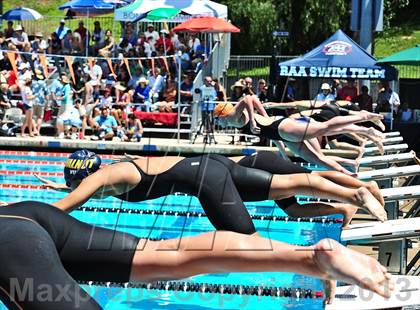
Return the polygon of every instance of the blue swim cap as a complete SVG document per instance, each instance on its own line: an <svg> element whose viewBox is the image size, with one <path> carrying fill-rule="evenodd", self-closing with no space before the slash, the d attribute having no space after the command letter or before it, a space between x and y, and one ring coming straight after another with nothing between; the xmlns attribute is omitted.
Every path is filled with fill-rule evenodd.
<svg viewBox="0 0 420 310"><path fill-rule="evenodd" d="M64 174L65 181L67 186L70 187L72 182L78 180L82 180L99 169L101 164L101 160L99 156L93 152L83 149L75 152L69 156L65 163Z"/></svg>

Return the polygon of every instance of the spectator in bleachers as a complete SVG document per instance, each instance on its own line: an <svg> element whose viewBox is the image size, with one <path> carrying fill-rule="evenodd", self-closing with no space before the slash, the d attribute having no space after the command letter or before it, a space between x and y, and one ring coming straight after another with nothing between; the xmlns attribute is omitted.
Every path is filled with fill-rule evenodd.
<svg viewBox="0 0 420 310"><path fill-rule="evenodd" d="M32 84L32 91L34 96L33 107L33 115L36 119L36 125L35 134L40 135L41 128L44 115L45 108L47 103L47 99L49 96L49 90L46 83L45 84L45 79L43 74L41 70L35 68L35 76L36 78Z"/></svg>
<svg viewBox="0 0 420 310"><path fill-rule="evenodd" d="M95 116L98 115L103 108L108 108L109 110L112 108L113 100L112 96L110 94L111 92L109 88L106 88L104 91L103 96L102 94L99 98L99 101L96 106L95 109Z"/></svg>
<svg viewBox="0 0 420 310"><path fill-rule="evenodd" d="M17 49L22 51L24 47L30 44L29 41L27 33L26 33L21 25L17 25L15 29L14 35L12 39L12 43L17 47Z"/></svg>
<svg viewBox="0 0 420 310"><path fill-rule="evenodd" d="M331 88L329 84L327 83L323 83L321 86L321 92L317 94L317 95L314 100L317 101L334 101L335 99L334 95L331 92Z"/></svg>
<svg viewBox="0 0 420 310"><path fill-rule="evenodd" d="M15 35L14 34L15 31L13 27L13 21L8 21L7 24L7 28L4 29L4 35L6 39L11 38Z"/></svg>
<svg viewBox="0 0 420 310"><path fill-rule="evenodd" d="M100 23L99 21L95 21L94 24L94 29L92 35L93 46L92 44L93 54L96 55L97 55L98 51L102 48L104 47L105 37L105 33L101 28Z"/></svg>
<svg viewBox="0 0 420 310"><path fill-rule="evenodd" d="M127 84L127 88L128 87L132 89L135 89L137 85L138 81L140 78L142 74L142 71L140 67L138 66L137 66L135 71L132 71L132 75L130 79Z"/></svg>
<svg viewBox="0 0 420 310"><path fill-rule="evenodd" d="M112 55L114 47L114 39L112 33L113 32L109 29L105 31L104 47L100 49L99 48L98 54L103 57L109 57Z"/></svg>
<svg viewBox="0 0 420 310"><path fill-rule="evenodd" d="M234 102L238 102L242 97L243 95L243 91L245 87L244 83L240 82L242 81L237 81L231 86L232 94L230 100L230 101Z"/></svg>
<svg viewBox="0 0 420 310"><path fill-rule="evenodd" d="M72 52L72 39L73 41L72 31L69 29L66 34L61 41L61 53L65 55L70 55Z"/></svg>
<svg viewBox="0 0 420 310"><path fill-rule="evenodd" d="M51 32L51 36L48 41L48 53L54 55L60 54L61 48L61 42L57 34L58 33L53 32L52 34Z"/></svg>
<svg viewBox="0 0 420 310"><path fill-rule="evenodd" d="M25 115L25 119L21 128L21 136L25 136L26 127L27 128L28 128L30 138L34 136L33 119L33 101L35 98L32 91L31 87L32 83L32 79L31 78L27 78L24 82L22 86L21 92L23 104Z"/></svg>
<svg viewBox="0 0 420 310"><path fill-rule="evenodd" d="M184 75L183 78L183 80L180 87L181 103L183 104L187 104L191 105L193 100L193 96L192 89L193 85L191 79L189 75ZM187 107L186 111L188 111L190 107Z"/></svg>
<svg viewBox="0 0 420 310"><path fill-rule="evenodd" d="M196 33L191 33L188 42L188 46L190 50L194 53L197 53L197 50L200 45L201 47L201 44L199 38L198 38Z"/></svg>
<svg viewBox="0 0 420 310"><path fill-rule="evenodd" d="M101 114L95 117L94 120L94 136L92 136L92 140L99 140L97 139L106 140L111 140L114 136L114 130L117 130L118 125L114 117L110 115L109 114L109 108L105 107L101 109Z"/></svg>
<svg viewBox="0 0 420 310"><path fill-rule="evenodd" d="M40 53L45 53L45 52L47 48L47 44L46 40L43 39L43 35L42 32L38 31L35 34L34 39L35 40L31 41L31 47L33 52Z"/></svg>
<svg viewBox="0 0 420 310"><path fill-rule="evenodd" d="M261 102L265 102L268 100L267 95L267 90L268 90L266 82L264 79L260 79L258 82L258 86L256 94L259 99Z"/></svg>
<svg viewBox="0 0 420 310"><path fill-rule="evenodd" d="M63 18L60 22L59 26L56 28L55 33L56 33L58 38L60 41L63 40L67 33L69 29L69 28L65 26L65 21Z"/></svg>
<svg viewBox="0 0 420 310"><path fill-rule="evenodd" d="M31 72L29 63L21 62L18 68L19 72L18 71L17 84L21 89L26 82L26 80L33 78L32 77L32 72Z"/></svg>
<svg viewBox="0 0 420 310"><path fill-rule="evenodd" d="M74 30L74 33L78 33L80 36L81 45L81 49L84 50L86 49L86 42L89 42L90 37L90 33L88 32L87 28L84 27L84 23L83 21L79 21L78 26L78 28ZM88 39L85 37L88 36Z"/></svg>
<svg viewBox="0 0 420 310"><path fill-rule="evenodd" d="M145 37L149 43L153 46L155 46L156 42L159 38L159 36L158 32L154 30L154 26L153 24L149 24L147 25L147 29L144 33ZM149 38L151 38L151 42L150 42Z"/></svg>
<svg viewBox="0 0 420 310"><path fill-rule="evenodd" d="M139 110L144 110L148 112L150 112L150 96L149 98L150 93L150 89L148 85L149 81L144 77L143 76L138 80L138 84L134 92L133 99L134 103L138 103L142 104Z"/></svg>
<svg viewBox="0 0 420 310"><path fill-rule="evenodd" d="M180 58L181 64L181 69L185 71L185 70L189 70L191 67L191 59L190 55L187 50L185 44L184 46L183 44L179 46L179 50L182 53ZM179 57L177 54L177 58Z"/></svg>
<svg viewBox="0 0 420 310"><path fill-rule="evenodd" d="M124 29L122 36L123 41L125 39L133 46L136 44L137 40L137 34L134 30L133 25L131 22L127 22Z"/></svg>
<svg viewBox="0 0 420 310"><path fill-rule="evenodd" d="M79 33L75 32L73 32L72 35L71 50L71 54L74 55L82 55L82 52L85 50L80 37Z"/></svg>
<svg viewBox="0 0 420 310"><path fill-rule="evenodd" d="M5 111L11 107L10 98L11 95L9 90L9 86L6 79L2 74L0 77L0 116L1 120L3 116L5 112Z"/></svg>
<svg viewBox="0 0 420 310"><path fill-rule="evenodd" d="M162 95L165 84L165 80L162 74L160 69L155 67L154 69L150 70L149 74L149 86L151 91L150 98L153 102L157 102Z"/></svg>
<svg viewBox="0 0 420 310"><path fill-rule="evenodd" d="M337 99L344 100L351 100L357 96L358 94L358 90L356 86L354 84L354 80L352 79L348 79L346 84L340 89L338 91L338 95Z"/></svg>
<svg viewBox="0 0 420 310"><path fill-rule="evenodd" d="M174 50L173 43L172 45L171 39L169 35L169 31L165 29L161 29L160 32L160 36L155 45L156 49L156 50L161 51L163 50L163 54L161 55L169 55L173 54Z"/></svg>
<svg viewBox="0 0 420 310"><path fill-rule="evenodd" d="M125 126L118 131L119 137L123 141L140 142L141 139L143 134L143 127L141 121L135 117L134 113L130 113L127 117L127 121Z"/></svg>
<svg viewBox="0 0 420 310"><path fill-rule="evenodd" d="M162 97L162 101L157 102L157 105L159 112L172 112L172 109L175 103L177 94L177 90L176 85L171 76L167 76L166 83L164 91Z"/></svg>
<svg viewBox="0 0 420 310"><path fill-rule="evenodd" d="M84 72L89 75L90 79L90 81L96 81L100 83L102 78L103 72L102 67L99 65L98 64L97 59L93 59L92 64L93 62L93 65L91 69L88 64L85 64L84 67Z"/></svg>
<svg viewBox="0 0 420 310"><path fill-rule="evenodd" d="M123 55L128 55L128 54L133 48L132 44L131 44L127 38L122 38L120 42L117 47L117 51Z"/></svg>

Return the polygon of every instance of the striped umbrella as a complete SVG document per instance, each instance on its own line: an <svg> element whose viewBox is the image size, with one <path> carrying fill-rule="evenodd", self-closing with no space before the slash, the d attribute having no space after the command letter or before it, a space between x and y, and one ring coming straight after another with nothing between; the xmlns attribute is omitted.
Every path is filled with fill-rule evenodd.
<svg viewBox="0 0 420 310"><path fill-rule="evenodd" d="M37 20L42 18L43 16L39 13L36 11L32 9L23 7L19 7L8 11L3 14L1 18L4 20L16 20L20 21L29 20Z"/></svg>

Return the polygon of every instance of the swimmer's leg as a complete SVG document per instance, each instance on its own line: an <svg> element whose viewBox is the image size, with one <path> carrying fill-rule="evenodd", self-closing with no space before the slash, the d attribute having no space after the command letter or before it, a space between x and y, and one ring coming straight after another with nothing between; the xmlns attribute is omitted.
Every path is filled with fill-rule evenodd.
<svg viewBox="0 0 420 310"><path fill-rule="evenodd" d="M2 229L0 240L2 247L0 254L0 262L2 266L0 274L0 299L11 309L59 310L81 309L101 309L94 299L86 293L64 268L57 252L56 246L52 239L45 229L30 220L20 219L1 219Z"/></svg>
<svg viewBox="0 0 420 310"><path fill-rule="evenodd" d="M385 268L374 259L370 257L345 248L334 240L323 239L314 246L304 247L291 245L253 235L249 236L232 232L221 231L208 233L192 237L155 242L140 240L139 249L133 259L131 274L131 281L152 281L170 279L180 279L199 274L235 272L260 272L273 271L292 272L324 279L335 279L358 285L384 296L389 296L393 288L390 277Z"/></svg>
<svg viewBox="0 0 420 310"><path fill-rule="evenodd" d="M366 210L379 220L384 222L387 218L387 214L380 202L365 188L361 187L357 189L344 187L336 184L320 176L311 174L292 174L288 175L273 175L268 199L276 200L301 194L326 199L330 199L355 205Z"/></svg>

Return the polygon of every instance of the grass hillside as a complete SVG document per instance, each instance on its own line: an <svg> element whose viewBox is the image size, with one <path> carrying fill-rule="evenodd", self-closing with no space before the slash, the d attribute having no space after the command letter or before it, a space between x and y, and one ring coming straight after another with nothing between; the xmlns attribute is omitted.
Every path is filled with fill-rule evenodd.
<svg viewBox="0 0 420 310"><path fill-rule="evenodd" d="M417 44L420 44L420 24L415 26L401 28L397 27L393 29L389 30L385 33L378 35L375 41L375 48L374 53L376 57L381 58L395 53L402 50L413 47Z"/></svg>
<svg viewBox="0 0 420 310"><path fill-rule="evenodd" d="M43 15L54 16L64 16L64 11L61 11L57 8L68 1L62 0L59 1L55 0L7 0L3 1L4 9L3 7L4 12L13 8L21 6L33 9L37 11Z"/></svg>

